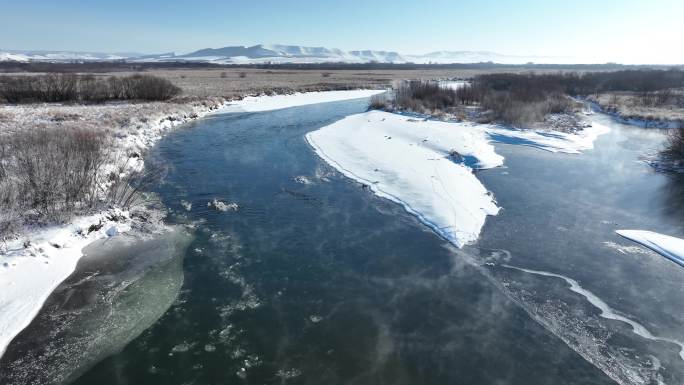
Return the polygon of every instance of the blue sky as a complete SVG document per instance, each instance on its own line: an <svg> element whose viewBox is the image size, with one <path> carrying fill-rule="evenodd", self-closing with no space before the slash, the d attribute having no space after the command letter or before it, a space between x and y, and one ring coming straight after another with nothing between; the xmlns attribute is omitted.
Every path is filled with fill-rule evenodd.
<svg viewBox="0 0 684 385"><path fill-rule="evenodd" d="M190 1L168 0L164 1L126 0L111 1L45 0L3 0L0 12L0 49L35 49L113 52L130 51L153 53L172 51L185 52L207 47L219 47L228 45L287 44L322 46L345 49L381 49L409 53L424 53L437 50L484 50L517 55L565 56L592 62L615 61L633 63L684 63L684 0L622 1L540 1L534 0L500 1L394 0L300 1L296 0Z"/></svg>

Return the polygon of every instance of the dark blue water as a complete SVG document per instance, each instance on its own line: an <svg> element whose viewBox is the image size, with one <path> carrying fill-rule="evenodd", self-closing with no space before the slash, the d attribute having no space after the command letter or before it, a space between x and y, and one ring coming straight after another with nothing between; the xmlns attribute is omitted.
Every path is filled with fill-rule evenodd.
<svg viewBox="0 0 684 385"><path fill-rule="evenodd" d="M80 385L137 384L548 384L682 383L684 370L676 345L637 337L626 324L601 318L599 311L561 279L530 274L506 267L510 265L555 273L574 279L619 312L643 324L655 335L674 338L682 334L684 272L670 262L616 237L615 228L642 228L682 236L682 180L652 172L638 157L662 142L662 133L633 129L604 120L614 130L597 141L597 148L582 155L553 154L529 147L497 144L497 151L506 157L506 167L477 173L504 209L499 216L489 218L479 243L459 251L453 248L394 203L374 196L360 185L341 176L316 157L303 138L304 134L366 108L365 100L316 105L269 112L219 115L194 123L163 138L149 160L169 170L157 193L172 213L169 221L190 226L196 237L184 258L184 283L177 302L156 323L119 353L100 362L75 382ZM215 200L238 204L239 210L220 211L207 205Z"/></svg>

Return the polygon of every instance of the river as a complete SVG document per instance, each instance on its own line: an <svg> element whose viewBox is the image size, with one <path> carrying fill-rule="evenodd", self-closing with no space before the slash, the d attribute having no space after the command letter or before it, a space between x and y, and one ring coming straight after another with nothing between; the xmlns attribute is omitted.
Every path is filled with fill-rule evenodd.
<svg viewBox="0 0 684 385"><path fill-rule="evenodd" d="M684 269L615 235L614 230L634 227L684 237L684 178L655 172L639 158L661 146L663 132L622 125L601 114L592 117L612 130L595 141L595 149L579 154L558 154L524 146L496 143L496 151L505 157L505 166L477 172L477 176L492 193L503 211L488 220L477 243L457 250L396 204L343 177L317 157L303 138L306 133L366 109L367 100L353 100L254 113L220 114L192 123L166 136L153 150L148 161L166 167L166 176L156 191L172 213L168 221L191 228L194 236L183 258L183 284L177 297L166 313L119 352L91 367L73 384L228 384L232 383L371 384L651 384L684 382L684 366L678 343L684 329ZM227 204L217 210L214 200ZM63 365L75 365L63 357Z"/></svg>

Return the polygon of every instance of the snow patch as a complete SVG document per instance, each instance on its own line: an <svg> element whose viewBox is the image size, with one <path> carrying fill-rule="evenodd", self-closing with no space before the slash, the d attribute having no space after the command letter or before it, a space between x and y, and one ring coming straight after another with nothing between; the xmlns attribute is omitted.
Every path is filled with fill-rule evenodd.
<svg viewBox="0 0 684 385"><path fill-rule="evenodd" d="M385 90L345 90L343 91L329 91L298 93L284 95L262 96L257 96L247 97L241 100L233 102L227 107L226 112L256 112L274 110L306 105L356 99L365 98L378 94L386 92Z"/></svg>
<svg viewBox="0 0 684 385"><path fill-rule="evenodd" d="M306 139L320 157L343 174L367 186L377 195L398 203L447 240L460 247L476 240L487 215L496 215L499 209L492 196L472 173L472 168L490 168L503 164L503 157L495 153L494 148L488 141L484 131L463 124L432 121L418 121L405 116L379 111L372 111L351 116L306 135Z"/></svg>
<svg viewBox="0 0 684 385"><path fill-rule="evenodd" d="M623 237L640 244L660 254L674 262L684 267L684 239L670 236L654 232L641 230L616 230L616 233Z"/></svg>
<svg viewBox="0 0 684 385"><path fill-rule="evenodd" d="M583 151L593 149L593 143L599 136L610 131L609 127L593 122L591 126L582 129L575 132L544 131L488 126L485 129L491 140L502 143L529 146L548 151L564 153L577 154Z"/></svg>

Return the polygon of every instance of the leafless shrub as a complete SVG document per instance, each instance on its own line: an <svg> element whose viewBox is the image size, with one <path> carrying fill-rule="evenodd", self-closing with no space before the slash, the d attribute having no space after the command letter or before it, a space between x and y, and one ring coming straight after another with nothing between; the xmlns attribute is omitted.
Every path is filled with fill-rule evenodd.
<svg viewBox="0 0 684 385"><path fill-rule="evenodd" d="M1 138L0 153L0 180L0 212L14 211L23 214L30 212L38 221L59 221L67 219L70 215L94 207L97 203L97 187L98 173L107 158L106 136L102 132L89 130L58 128L40 128L32 130L21 130Z"/></svg>
<svg viewBox="0 0 684 385"><path fill-rule="evenodd" d="M181 90L168 80L154 76L137 74L132 76L103 78L90 75L60 74L51 73L46 75L34 76L6 76L0 77L0 98L10 103L45 102L102 102L110 100L138 100L161 101L170 99L180 94Z"/></svg>
<svg viewBox="0 0 684 385"><path fill-rule="evenodd" d="M159 166L149 166L144 169L139 171L125 173L121 172L112 175L110 177L112 185L108 193L107 200L109 204L126 209L131 209L145 205L153 201L147 199L146 191L150 191L154 185L158 184L165 174L165 169ZM120 163L121 171L127 169L127 163Z"/></svg>
<svg viewBox="0 0 684 385"><path fill-rule="evenodd" d="M671 129L668 133L667 140L664 148L661 153L664 158L670 161L684 162L684 122L681 122L679 128Z"/></svg>
<svg viewBox="0 0 684 385"><path fill-rule="evenodd" d="M443 110L456 105L456 94L455 90L448 88L440 87L438 83L429 81L407 81L399 84L395 91L395 103L398 108L418 112L422 112L438 110Z"/></svg>
<svg viewBox="0 0 684 385"><path fill-rule="evenodd" d="M383 110L388 108L388 103L387 96L384 94L377 94L379 95L374 95L370 97L368 110Z"/></svg>
<svg viewBox="0 0 684 385"><path fill-rule="evenodd" d="M330 77L331 73L329 72L325 72L321 73L321 76L325 78L326 78Z"/></svg>
<svg viewBox="0 0 684 385"><path fill-rule="evenodd" d="M240 78L246 78L247 75L246 72L240 72L239 75Z"/></svg>
<svg viewBox="0 0 684 385"><path fill-rule="evenodd" d="M224 79L227 78L227 74L225 71L220 73L220 78Z"/></svg>

